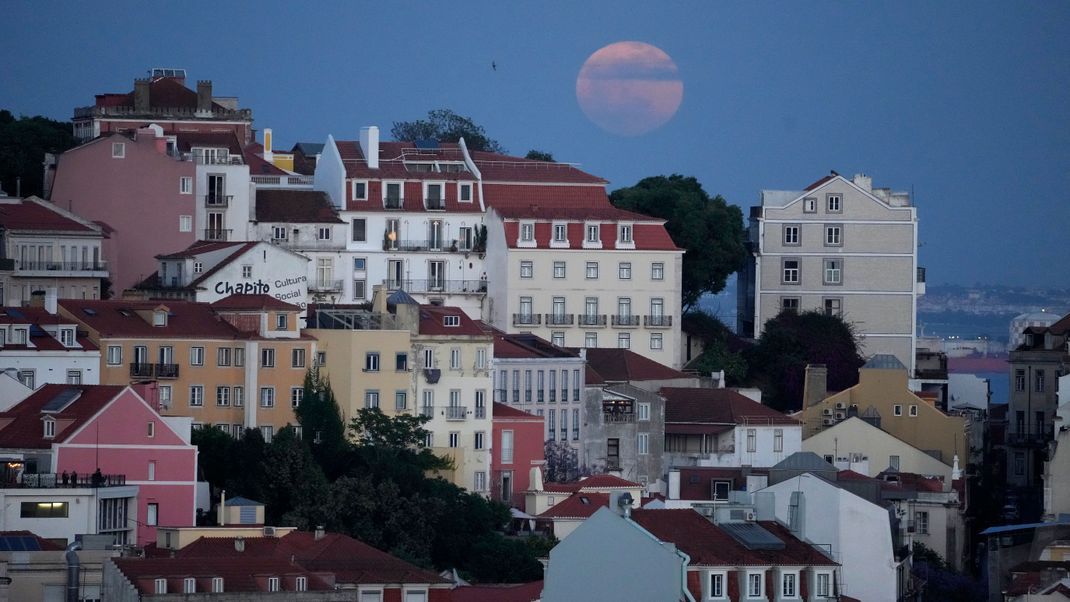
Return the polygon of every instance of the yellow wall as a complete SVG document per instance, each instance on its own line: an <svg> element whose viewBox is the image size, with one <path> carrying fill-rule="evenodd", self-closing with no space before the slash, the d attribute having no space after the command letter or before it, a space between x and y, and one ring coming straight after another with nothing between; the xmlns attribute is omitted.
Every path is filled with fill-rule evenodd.
<svg viewBox="0 0 1070 602"><path fill-rule="evenodd" d="M395 415L395 394L399 391L406 391L406 406L409 414L416 406L413 381L414 359L410 352L410 334L408 330L366 330L310 329L305 331L317 339L318 351L326 354L326 364L321 369L321 375L329 378L331 386L343 415L343 420L348 422L365 403L366 391L379 391L380 409L387 415ZM377 372L364 371L365 357L368 352L378 352L380 364ZM407 354L408 369L404 371L395 370L397 353Z"/></svg>
<svg viewBox="0 0 1070 602"><path fill-rule="evenodd" d="M841 403L846 408L856 405L859 417L871 406L877 410L881 417L881 429L923 451L935 450L940 452L942 462L950 464L955 454L965 459L968 451L965 429L966 419L962 417L948 416L935 407L932 403L915 395L907 388L907 374L906 370L863 368L860 372L860 383L802 410L804 440L829 427L823 425L823 420L830 417L822 412L827 409L835 416L836 412L847 412L836 407ZM895 405L902 406L902 414L896 417L894 410ZM911 416L911 406L917 407L917 415Z"/></svg>

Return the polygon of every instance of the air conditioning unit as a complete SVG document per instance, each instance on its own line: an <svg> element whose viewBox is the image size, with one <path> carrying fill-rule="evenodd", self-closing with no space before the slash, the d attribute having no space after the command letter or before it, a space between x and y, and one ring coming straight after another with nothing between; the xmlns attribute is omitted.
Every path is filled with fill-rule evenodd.
<svg viewBox="0 0 1070 602"><path fill-rule="evenodd" d="M835 424L835 421L831 418L824 418L823 421L823 425L828 426Z"/></svg>
<svg viewBox="0 0 1070 602"><path fill-rule="evenodd" d="M276 535L276 531L275 527L271 527L265 526L263 529L263 535L266 537L273 537Z"/></svg>
<svg viewBox="0 0 1070 602"><path fill-rule="evenodd" d="M840 420L842 420L846 418L846 416L845 412L839 411L838 410L835 414L835 419Z"/></svg>
<svg viewBox="0 0 1070 602"><path fill-rule="evenodd" d="M823 415L826 416L832 416L832 410L829 408L825 408L822 412Z"/></svg>
<svg viewBox="0 0 1070 602"><path fill-rule="evenodd" d="M755 512L751 511L747 511L745 515L745 520L748 522L753 522L756 520L756 516Z"/></svg>
<svg viewBox="0 0 1070 602"><path fill-rule="evenodd" d="M836 405L836 409L841 410L845 410L847 405L843 402L837 402Z"/></svg>

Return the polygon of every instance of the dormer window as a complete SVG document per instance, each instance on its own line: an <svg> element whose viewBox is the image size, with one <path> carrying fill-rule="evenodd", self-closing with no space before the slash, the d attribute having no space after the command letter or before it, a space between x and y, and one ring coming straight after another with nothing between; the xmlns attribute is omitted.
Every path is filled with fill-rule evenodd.
<svg viewBox="0 0 1070 602"><path fill-rule="evenodd" d="M161 309L153 310L153 327L165 327L167 324L167 311Z"/></svg>
<svg viewBox="0 0 1070 602"><path fill-rule="evenodd" d="M203 262L199 261L195 261L193 265L193 270L194 274L201 274L203 271Z"/></svg>
<svg viewBox="0 0 1070 602"><path fill-rule="evenodd" d="M288 330L288 314L284 313L278 313L276 316L276 330Z"/></svg>
<svg viewBox="0 0 1070 602"><path fill-rule="evenodd" d="M553 225L553 241L561 243L567 243L567 224L559 223Z"/></svg>
<svg viewBox="0 0 1070 602"><path fill-rule="evenodd" d="M460 317L455 315L449 315L443 317L443 325L447 327L460 327Z"/></svg>
<svg viewBox="0 0 1070 602"><path fill-rule="evenodd" d="M401 182L385 182L383 188L383 193L384 207L387 209L401 209L403 202L403 191Z"/></svg>
<svg viewBox="0 0 1070 602"><path fill-rule="evenodd" d="M351 184L352 195L351 193L352 200L359 201L363 201L367 200L367 181L363 180L353 180Z"/></svg>
<svg viewBox="0 0 1070 602"><path fill-rule="evenodd" d="M520 226L519 241L519 246L528 247L535 247L535 242L534 229L535 225L534 222L521 222Z"/></svg>
<svg viewBox="0 0 1070 602"><path fill-rule="evenodd" d="M633 229L633 224L619 224L617 230L617 246L619 247L634 248Z"/></svg>
<svg viewBox="0 0 1070 602"><path fill-rule="evenodd" d="M472 194L472 183L458 183L458 201L464 203L471 202L473 201Z"/></svg>
<svg viewBox="0 0 1070 602"><path fill-rule="evenodd" d="M586 223L584 227L584 237L583 248L602 248L602 244L600 235L601 231L601 225L598 223Z"/></svg>
<svg viewBox="0 0 1070 602"><path fill-rule="evenodd" d="M596 224L588 224L586 227L586 241L589 243L595 243L600 242L600 227Z"/></svg>
<svg viewBox="0 0 1070 602"><path fill-rule="evenodd" d="M60 336L60 340L61 344L65 347L73 347L75 340L75 333L74 329L64 328L59 331Z"/></svg>
<svg viewBox="0 0 1070 602"><path fill-rule="evenodd" d="M331 231L332 233L331 227L318 227L318 240L324 241L327 240L331 240Z"/></svg>
<svg viewBox="0 0 1070 602"><path fill-rule="evenodd" d="M53 439L55 436L55 428L56 424L54 419L50 417L43 418L43 434L44 438L49 439Z"/></svg>
<svg viewBox="0 0 1070 602"><path fill-rule="evenodd" d="M431 210L445 210L443 191L444 183L424 183L424 196L426 209Z"/></svg>
<svg viewBox="0 0 1070 602"><path fill-rule="evenodd" d="M1029 347L1033 346L1034 342L1032 333L1026 333L1024 336L1024 341L1025 345Z"/></svg>

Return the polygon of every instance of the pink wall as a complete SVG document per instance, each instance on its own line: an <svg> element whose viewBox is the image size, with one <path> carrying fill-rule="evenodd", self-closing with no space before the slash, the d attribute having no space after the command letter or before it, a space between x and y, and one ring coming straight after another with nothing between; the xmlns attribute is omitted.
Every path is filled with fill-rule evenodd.
<svg viewBox="0 0 1070 602"><path fill-rule="evenodd" d="M74 436L57 445L56 472L75 471L81 474L92 474L98 466L103 474L125 474L128 484L138 484L138 541L140 545L155 541L155 528L144 525L149 503L158 503L158 524L166 526L192 526L194 522L197 451L195 447L187 444L170 429L157 414L129 390L125 390L99 415L85 424ZM149 462L155 462L155 478L150 481ZM148 424L154 422L154 436L148 437Z"/></svg>
<svg viewBox="0 0 1070 602"><path fill-rule="evenodd" d="M195 177L195 163L178 161L160 152L152 135L142 133L135 142L123 136L114 136L90 142L60 155L51 200L61 207L89 220L106 222L114 230L105 246L105 258L109 263L115 295L157 270L155 255L183 250L195 240L195 232L179 232L179 215L195 215L196 194L180 194L180 176ZM112 142L125 142L125 159L112 158Z"/></svg>
<svg viewBox="0 0 1070 602"><path fill-rule="evenodd" d="M516 494L528 489L530 484L530 469L534 466L541 466L544 460L544 426L542 417L532 416L532 418L493 418L492 425L493 438L492 455L492 473L499 476L503 470L513 470L512 505L522 507L524 502L523 497ZM502 431L512 430L514 445L513 463L504 464L501 457L502 443ZM500 499L500 484L494 483L495 490L491 491L494 499Z"/></svg>

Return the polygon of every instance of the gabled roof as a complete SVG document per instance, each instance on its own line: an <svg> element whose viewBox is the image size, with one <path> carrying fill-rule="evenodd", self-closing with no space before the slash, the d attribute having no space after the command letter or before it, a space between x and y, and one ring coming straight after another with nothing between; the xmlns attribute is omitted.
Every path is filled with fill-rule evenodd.
<svg viewBox="0 0 1070 602"><path fill-rule="evenodd" d="M604 493L590 492L577 492L539 514L537 518L550 519L586 519L595 513L598 509L609 505L609 495Z"/></svg>
<svg viewBox="0 0 1070 602"><path fill-rule="evenodd" d="M85 224L64 215L62 211L46 201L33 197L13 202L0 202L0 227L12 231L46 231L75 232L81 235L93 235L102 236L99 231Z"/></svg>
<svg viewBox="0 0 1070 602"><path fill-rule="evenodd" d="M492 411L492 419L526 419L535 422L542 423L544 418L524 411L502 403L493 402Z"/></svg>
<svg viewBox="0 0 1070 602"><path fill-rule="evenodd" d="M266 294L234 294L211 303L211 307L216 310L234 310L239 311L243 310L254 311L270 310L277 311L301 311L300 307L283 301Z"/></svg>
<svg viewBox="0 0 1070 602"><path fill-rule="evenodd" d="M730 481L732 491L745 490L747 481L747 475L767 475L767 470L761 469L747 468L747 474L742 467L723 468L707 467L680 467L680 499L687 500L713 500L713 483L719 481Z"/></svg>
<svg viewBox="0 0 1070 602"><path fill-rule="evenodd" d="M514 359L518 358L537 359L544 359L579 358L578 351L558 347L546 340L530 333L513 334L491 329L494 336L494 357Z"/></svg>
<svg viewBox="0 0 1070 602"><path fill-rule="evenodd" d="M459 307L449 306L427 305L420 305L419 335L445 335L490 337L487 333ZM457 317L457 326L446 326L447 318L453 318Z"/></svg>
<svg viewBox="0 0 1070 602"><path fill-rule="evenodd" d="M588 348L586 352L586 357L589 368L588 375L592 370L600 379L592 382L621 382L691 378L691 376L657 362L628 349L604 348Z"/></svg>
<svg viewBox="0 0 1070 602"><path fill-rule="evenodd" d="M690 556L690 566L728 567L737 566L837 566L838 564L813 546L796 538L790 531L775 521L763 521L755 523L785 544L783 549L749 549L732 536L723 528L691 509L632 510L631 519L660 540L671 543Z"/></svg>
<svg viewBox="0 0 1070 602"><path fill-rule="evenodd" d="M0 430L0 447L11 449L48 449L55 443L64 441L120 394L126 387L121 385L88 385L46 384L19 403L0 414L0 423L7 422ZM42 421L46 415L57 420L54 438L45 439ZM46 414L44 409L57 406L59 411L50 411Z"/></svg>
<svg viewBox="0 0 1070 602"><path fill-rule="evenodd" d="M344 223L325 192L312 190L290 189L258 189L255 194L255 221L260 222L340 224Z"/></svg>
<svg viewBox="0 0 1070 602"><path fill-rule="evenodd" d="M787 470L809 472L828 472L837 473L838 469L813 452L800 451L792 454L772 467L771 470Z"/></svg>
<svg viewBox="0 0 1070 602"><path fill-rule="evenodd" d="M640 483L633 482L614 475L606 474L595 474L574 482L564 483L546 482L543 489L548 492L596 492L610 490L643 488Z"/></svg>
<svg viewBox="0 0 1070 602"><path fill-rule="evenodd" d="M265 504L244 497L236 496L226 500L224 505L228 507L262 506Z"/></svg>
<svg viewBox="0 0 1070 602"><path fill-rule="evenodd" d="M673 423L723 424L732 425L755 424L800 425L800 421L754 401L730 389L700 388L683 388L669 387L660 389L661 394L666 400L666 424Z"/></svg>
<svg viewBox="0 0 1070 602"><path fill-rule="evenodd" d="M251 556L236 556L232 541L229 555L216 557L136 558L115 558L111 559L122 574L144 594L154 594L154 580L159 578L168 579L168 592L181 593L183 580L190 577L208 580L215 577L223 578L225 592L258 592L267 591L266 582L262 583L267 577L290 577L303 576L307 578L307 590L312 591L333 590L332 586L317 575L297 564L291 564L288 558L267 558ZM282 591L293 591L293 586L283 581L280 585ZM209 582L201 585L201 591L208 591Z"/></svg>
<svg viewBox="0 0 1070 602"><path fill-rule="evenodd" d="M237 249L253 243L242 241L221 242L201 241L196 241L184 250L172 253L157 255L156 259L180 259L194 257L199 255L224 249Z"/></svg>

